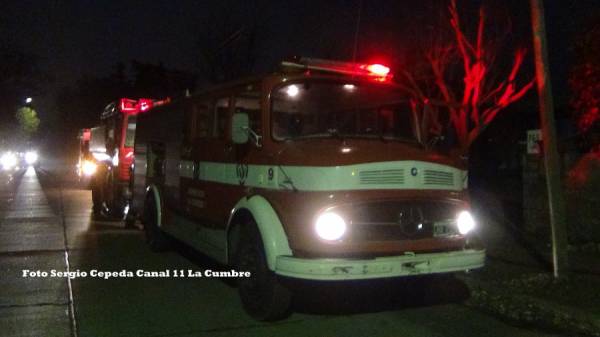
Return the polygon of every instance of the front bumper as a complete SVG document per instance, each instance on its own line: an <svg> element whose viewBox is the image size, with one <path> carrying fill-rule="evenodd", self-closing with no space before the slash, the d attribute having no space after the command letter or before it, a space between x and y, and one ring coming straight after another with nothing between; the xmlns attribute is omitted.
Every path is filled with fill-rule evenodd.
<svg viewBox="0 0 600 337"><path fill-rule="evenodd" d="M297 258L289 256L278 256L276 262L275 273L284 276L303 279L320 280L352 280L395 277L464 271L483 267L485 259L485 250L466 249L466 250L437 253L415 254L407 254L400 256L389 256L370 259L331 259L325 258L313 259Z"/></svg>

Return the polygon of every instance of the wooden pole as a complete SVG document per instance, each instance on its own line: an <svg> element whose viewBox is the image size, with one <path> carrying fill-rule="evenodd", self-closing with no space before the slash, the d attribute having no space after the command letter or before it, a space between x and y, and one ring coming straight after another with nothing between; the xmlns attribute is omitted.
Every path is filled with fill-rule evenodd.
<svg viewBox="0 0 600 337"><path fill-rule="evenodd" d="M561 179L559 157L557 149L555 121L550 76L546 43L546 34L544 16L543 0L530 0L533 38L535 57L536 79L539 99L540 117L548 197L552 238L553 271L555 279L566 275L568 268L567 235L566 226L565 203L561 185Z"/></svg>

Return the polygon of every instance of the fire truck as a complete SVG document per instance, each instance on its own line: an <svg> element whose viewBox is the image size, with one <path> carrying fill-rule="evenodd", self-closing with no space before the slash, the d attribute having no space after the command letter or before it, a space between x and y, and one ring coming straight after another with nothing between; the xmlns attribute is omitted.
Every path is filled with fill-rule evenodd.
<svg viewBox="0 0 600 337"><path fill-rule="evenodd" d="M133 162L133 145L136 127L136 119L138 114L147 112L152 108L169 102L169 99L157 100L142 98L135 100L127 98L121 98L120 100L108 104L101 114L100 126L82 130L80 158L80 168L81 176L88 177L92 191L93 207L94 215L100 215L117 218L124 218L127 214L127 203L130 198L131 192L129 188L130 173Z"/></svg>
<svg viewBox="0 0 600 337"><path fill-rule="evenodd" d="M148 243L153 250L167 250L173 237L228 266L232 276L249 271L250 277L239 277L239 293L245 310L257 320L278 320L288 314L293 291L282 280L286 278L328 281L337 281L416 276L466 271L484 266L485 251L477 241L476 222L469 209L466 168L463 159L429 148L422 137L420 116L412 107L405 92L391 80L390 69L383 64L360 64L311 59L297 59L284 62L278 73L225 84L138 116L135 149L132 210L142 219Z"/></svg>

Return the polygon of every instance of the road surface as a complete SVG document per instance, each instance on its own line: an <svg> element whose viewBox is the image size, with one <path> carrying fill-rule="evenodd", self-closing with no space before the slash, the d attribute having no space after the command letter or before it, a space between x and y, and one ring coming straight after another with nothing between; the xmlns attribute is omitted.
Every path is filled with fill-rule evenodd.
<svg viewBox="0 0 600 337"><path fill-rule="evenodd" d="M160 254L152 253L145 244L143 232L138 229L125 229L120 222L94 221L90 218L91 192L78 187L67 169L48 171L31 169L12 175L0 172L0 336L149 336L372 336L556 336L549 333L514 327L462 304L466 290L457 282L431 284L428 293L422 296L413 282L386 280L375 282L327 283L293 282L297 295L292 316L274 324L255 322L243 312L234 283L224 279L208 278L150 278L138 277L105 279L88 275L93 271L145 271L227 269L181 245L174 251ZM25 270L28 275L52 271L88 273L87 277L68 278L60 277L23 276Z"/></svg>

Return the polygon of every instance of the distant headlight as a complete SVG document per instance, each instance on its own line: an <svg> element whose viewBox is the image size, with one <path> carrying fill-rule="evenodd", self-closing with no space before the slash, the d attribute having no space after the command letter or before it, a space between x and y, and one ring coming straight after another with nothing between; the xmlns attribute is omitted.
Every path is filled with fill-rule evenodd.
<svg viewBox="0 0 600 337"><path fill-rule="evenodd" d="M95 173L97 169L97 165L93 162L86 160L85 162L84 160L82 167L82 171L85 176L91 176Z"/></svg>
<svg viewBox="0 0 600 337"><path fill-rule="evenodd" d="M14 168L17 164L18 160L16 155L14 153L8 152L1 156L0 159L0 163L2 166L4 170L10 170Z"/></svg>
<svg viewBox="0 0 600 337"><path fill-rule="evenodd" d="M315 224L315 228L317 235L321 238L325 240L332 241L338 240L345 234L346 230L346 224L343 218L337 214L332 212L325 212L318 217Z"/></svg>
<svg viewBox="0 0 600 337"><path fill-rule="evenodd" d="M466 211L461 211L458 215L457 220L457 224L458 230L460 234L465 235L474 229L476 224L470 212Z"/></svg>
<svg viewBox="0 0 600 337"><path fill-rule="evenodd" d="M25 160L28 165L32 165L36 163L38 159L38 155L37 152L33 151L29 151L25 153Z"/></svg>

